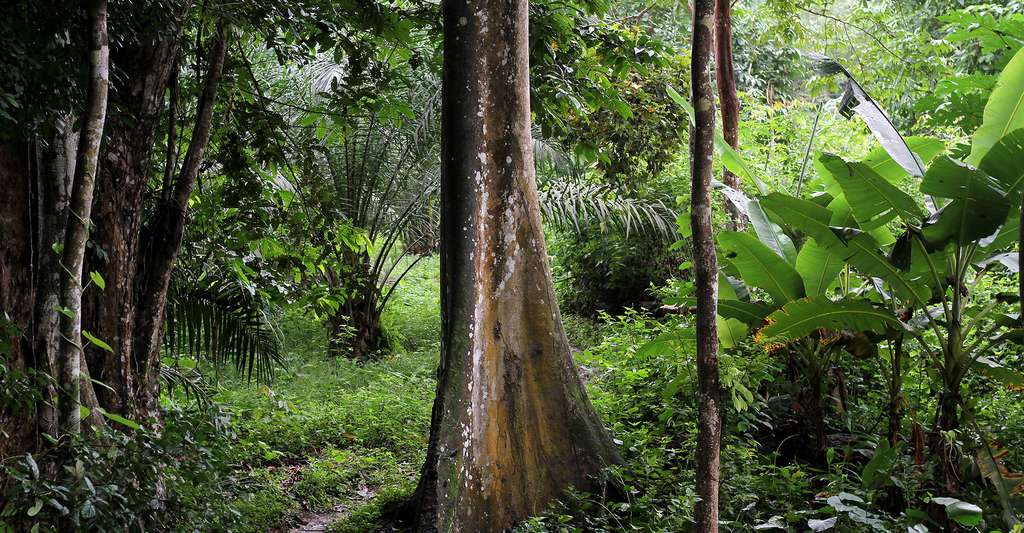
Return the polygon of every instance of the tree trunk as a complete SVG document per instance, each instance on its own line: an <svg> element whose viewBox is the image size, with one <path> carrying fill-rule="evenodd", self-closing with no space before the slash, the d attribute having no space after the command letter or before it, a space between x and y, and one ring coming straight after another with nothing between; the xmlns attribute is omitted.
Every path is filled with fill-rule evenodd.
<svg viewBox="0 0 1024 533"><path fill-rule="evenodd" d="M61 348L59 356L61 397L59 415L61 434L77 435L80 431L80 415L83 350L81 328L83 267L94 188L105 121L109 80L109 51L107 31L107 0L92 0L88 10L90 33L90 73L83 124L78 151L61 261L61 297L62 315L60 321Z"/></svg>
<svg viewBox="0 0 1024 533"><path fill-rule="evenodd" d="M146 188L153 173L153 152L171 68L178 53L185 16L191 7L191 0L183 0L172 15L163 14L160 7L146 12L146 20L156 21L153 25L139 30L139 40L115 51L113 62L123 74L111 89L111 113L108 119L104 153L97 184L97 198L93 214L95 250L87 258L89 269L101 272L108 287L101 293L91 291L85 295L83 318L88 329L111 345L115 352L109 353L90 347L85 350L95 378L107 385L98 389L99 401L104 408L132 418L141 414L135 398L145 390L144 383L138 385L136 375L145 371L146 357L133 357L138 304L142 288L141 232Z"/></svg>
<svg viewBox="0 0 1024 533"><path fill-rule="evenodd" d="M944 432L954 431L960 428L959 409L961 398L959 392L959 383L947 385L946 390L940 395L936 425L936 430L932 436L932 453L937 456L938 479L942 480L945 490L952 495L960 490L962 480L960 470L960 453L954 443L950 443L944 437Z"/></svg>
<svg viewBox="0 0 1024 533"><path fill-rule="evenodd" d="M367 360L386 348L379 313L368 309L364 301L348 303L342 306L327 319L326 324L328 336L328 354L333 357L342 357L362 361Z"/></svg>
<svg viewBox="0 0 1024 533"><path fill-rule="evenodd" d="M903 414L901 401L903 380L902 371L903 339L902 334L892 345L889 395L888 404L888 430L887 437L891 447L895 447L900 438Z"/></svg>
<svg viewBox="0 0 1024 533"><path fill-rule="evenodd" d="M388 347L381 326L381 314L376 305L378 287L374 281L370 256L366 253L343 248L338 255L344 266L342 275L332 273L325 278L335 293L347 293L346 300L326 321L328 337L328 354L333 357L344 357L356 360L366 360Z"/></svg>
<svg viewBox="0 0 1024 533"><path fill-rule="evenodd" d="M162 328L170 280L182 240L189 198L198 177L212 131L212 117L226 55L226 29L223 23L219 23L208 54L209 62L197 110L196 122L183 163L169 198L161 207L153 223L146 232L145 277L141 281L143 289L138 308L133 353L139 364L138 406L141 416L156 417L159 392L159 371Z"/></svg>
<svg viewBox="0 0 1024 533"><path fill-rule="evenodd" d="M591 490L602 467L620 461L608 434L590 404L570 352L554 294L539 211L530 133L528 50L528 4L526 0L448 1L443 4L444 52L442 108L442 226L441 235L442 353L427 456L417 493L416 528L421 531L499 531L532 514L538 513L569 486Z"/></svg>
<svg viewBox="0 0 1024 533"><path fill-rule="evenodd" d="M738 127L740 106L737 93L733 60L731 21L731 0L715 0L715 28L714 32L715 50L716 79L721 110L723 135L726 142L734 149L738 149ZM731 227L742 232L745 228L745 221L741 212L731 201L727 200L727 208L731 218ZM723 178L724 185L737 190L743 190L739 177L725 168Z"/></svg>
<svg viewBox="0 0 1024 533"><path fill-rule="evenodd" d="M32 211L29 192L31 188L31 162L29 144L22 141L0 144L0 209L0 227L4 235L0 239L0 364L11 370L23 372L32 366L31 353L21 340L32 317L32 270L25 267L32 263L31 225ZM34 413L18 405L0 404L0 460L32 450L35 442L33 418ZM8 324L17 328L9 337Z"/></svg>
<svg viewBox="0 0 1024 533"><path fill-rule="evenodd" d="M1021 211L1019 225L1017 232L1017 263L1019 266L1024 259L1024 194L1021 197ZM1017 311L1021 314L1017 319L1024 325L1024 278L1021 274L1020 267L1017 270L1017 296L1019 308Z"/></svg>
<svg viewBox="0 0 1024 533"><path fill-rule="evenodd" d="M691 81L693 107L695 111L695 122L691 136L691 170L692 174L691 213L696 299L696 319L698 391L698 431L696 464L698 501L695 508L696 532L717 532L720 473L720 453L721 421L717 331L716 326L718 268L713 236L710 184L712 178L715 122L714 96L711 85L710 72L713 18L712 8L714 0L694 0Z"/></svg>
<svg viewBox="0 0 1024 533"><path fill-rule="evenodd" d="M37 172L35 196L36 219L33 223L36 229L34 262L36 266L32 327L34 334L33 356L35 360L35 366L51 376L58 376L58 356L60 348L60 281L62 270L60 266L59 246L63 241L68 216L69 188L74 176L79 132L72 131L73 117L67 117L56 121L45 148L41 150L36 164ZM52 381L47 385L42 397L37 403L37 423L39 432L55 436L59 434L57 407L57 388Z"/></svg>

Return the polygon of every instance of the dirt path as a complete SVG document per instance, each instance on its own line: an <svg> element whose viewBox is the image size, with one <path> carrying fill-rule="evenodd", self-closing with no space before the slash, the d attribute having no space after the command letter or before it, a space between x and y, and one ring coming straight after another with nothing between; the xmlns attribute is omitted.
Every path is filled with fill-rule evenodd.
<svg viewBox="0 0 1024 533"><path fill-rule="evenodd" d="M346 513L346 508L340 505L328 510L317 513L313 512L309 512L302 514L299 518L300 523L287 531L292 533L326 532L331 524L343 518Z"/></svg>

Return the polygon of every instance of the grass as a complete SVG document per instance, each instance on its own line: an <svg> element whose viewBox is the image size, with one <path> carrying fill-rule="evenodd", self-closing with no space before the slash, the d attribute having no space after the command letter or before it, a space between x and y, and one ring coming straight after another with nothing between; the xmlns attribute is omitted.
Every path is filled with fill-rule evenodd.
<svg viewBox="0 0 1024 533"><path fill-rule="evenodd" d="M438 260L434 257L421 262L410 272L386 311L383 323L400 346L397 351L369 364L326 356L324 330L317 322L295 310L288 310L282 320L286 366L271 385L251 384L236 376L222 376L220 391L214 399L228 409L236 436L233 453L236 462L234 483L227 492L238 517L230 528L235 531L268 531L286 529L308 513L337 514L338 520L330 526L332 531L363 531L378 519L386 504L408 497L414 489L425 454L435 383L434 376L439 355Z"/></svg>

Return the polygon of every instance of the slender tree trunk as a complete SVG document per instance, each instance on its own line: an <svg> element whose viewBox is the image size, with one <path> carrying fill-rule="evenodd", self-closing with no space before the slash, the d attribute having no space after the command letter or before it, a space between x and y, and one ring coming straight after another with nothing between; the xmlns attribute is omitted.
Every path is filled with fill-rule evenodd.
<svg viewBox="0 0 1024 533"><path fill-rule="evenodd" d="M83 123L84 127L80 138L62 255L61 292L62 317L60 323L61 347L59 356L61 397L59 418L62 433L76 436L80 431L80 418L82 367L81 301L82 291L82 274L94 188L105 121L109 80L109 51L107 31L107 0L92 0L88 10L90 33L90 77Z"/></svg>
<svg viewBox="0 0 1024 533"><path fill-rule="evenodd" d="M948 442L944 437L944 433L957 430L960 426L959 409L962 399L959 393L960 384L958 379L955 383L948 383L939 399L938 413L936 423L936 428L932 436L932 452L937 456L938 474L937 479L941 479L944 484L944 489L950 493L955 493L960 490L962 480L960 470L960 453L954 444Z"/></svg>
<svg viewBox="0 0 1024 533"><path fill-rule="evenodd" d="M731 0L715 0L715 28L714 32L716 75L716 80L721 110L723 135L726 142L734 149L739 149L738 137L739 133L738 127L740 106L737 93L733 59L731 21ZM745 221L741 212L732 202L727 200L727 208L730 215L732 228L741 231L745 228ZM722 182L727 186L737 190L742 190L741 180L737 176L725 168Z"/></svg>
<svg viewBox="0 0 1024 533"><path fill-rule="evenodd" d="M198 177L200 168L205 156L205 150L212 133L212 118L226 54L226 28L223 22L218 25L210 47L203 91L199 100L196 119L188 149L168 201L164 203L148 232L145 261L145 278L142 285L143 289L137 313L136 338L133 352L140 365L139 406L141 415L148 417L156 416L159 391L160 342L170 280L183 237L188 201Z"/></svg>
<svg viewBox="0 0 1024 533"><path fill-rule="evenodd" d="M892 345L889 395L888 408L888 430L887 437L891 446L895 447L900 438L900 431L902 427L903 414L901 401L903 380L902 371L903 339L902 334Z"/></svg>
<svg viewBox="0 0 1024 533"><path fill-rule="evenodd" d="M36 267L32 328L34 332L33 356L36 368L43 370L51 376L59 376L58 358L61 344L60 335L60 286L61 272L59 251L64 238L69 200L69 186L73 181L79 133L72 131L73 116L56 120L45 148L41 150L36 165L38 171L35 195L36 213L35 263ZM38 404L38 414L37 423L40 434L58 435L57 388L54 383L49 382Z"/></svg>
<svg viewBox="0 0 1024 533"><path fill-rule="evenodd" d="M718 528L718 504L719 500L721 420L716 319L717 307L717 260L714 246L710 192L714 147L715 111L710 72L714 0L694 0L692 55L692 103L696 114L691 140L691 170L692 174L691 209L691 222L693 234L696 310L698 391L697 488L699 500L695 509L696 532L716 532Z"/></svg>
<svg viewBox="0 0 1024 533"><path fill-rule="evenodd" d="M427 456L417 493L416 528L421 531L499 531L532 514L538 513L569 486L591 490L602 467L620 461L611 439L588 400L569 349L552 286L538 204L530 132L528 52L528 4L526 0L448 0L443 3L444 51L442 110L442 220L441 243L442 279L442 355Z"/></svg>

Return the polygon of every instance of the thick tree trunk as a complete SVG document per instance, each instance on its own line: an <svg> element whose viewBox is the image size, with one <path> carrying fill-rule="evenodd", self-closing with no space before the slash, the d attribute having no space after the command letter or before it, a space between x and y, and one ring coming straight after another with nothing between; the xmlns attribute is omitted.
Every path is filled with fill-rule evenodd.
<svg viewBox="0 0 1024 533"><path fill-rule="evenodd" d="M9 371L24 372L32 366L31 354L27 346L21 341L32 318L32 270L28 267L32 262L31 226L32 210L30 196L32 173L29 143L12 142L0 145L0 218L0 227L3 235L0 239L0 326L12 325L18 329L9 336L7 327L0 327L0 346L10 346L7 350L0 351L0 363L8 367ZM33 417L34 413L20 405L0 404L0 460L32 450L35 442ZM8 383L0 382L0 387L10 387Z"/></svg>
<svg viewBox="0 0 1024 533"><path fill-rule="evenodd" d="M733 59L731 21L731 0L715 0L715 28L714 32L715 48L716 79L721 109L723 135L726 142L735 149L739 148L738 135L738 127L740 106L737 93ZM741 212L732 202L727 200L727 208L730 215L732 228L741 231L745 228L745 221ZM737 190L742 190L741 182L738 176L726 169L723 176L724 185Z"/></svg>
<svg viewBox="0 0 1024 533"><path fill-rule="evenodd" d="M211 134L213 113L226 55L226 28L221 22L213 38L208 56L209 60L202 93L198 104L196 122L186 154L168 201L163 204L148 231L146 240L144 278L140 280L142 291L138 307L133 352L139 363L139 384L137 401L142 417L156 417L159 392L160 341L170 279L182 240L189 197L197 180Z"/></svg>
<svg viewBox="0 0 1024 533"><path fill-rule="evenodd" d="M107 386L98 388L99 402L106 409L132 417L140 414L135 398L145 390L144 381L138 387L136 375L145 370L146 357L135 357L133 353L138 303L143 276L140 239L146 186L153 173L153 151L170 72L179 48L184 18L191 6L191 0L181 0L173 16L164 15L155 10L146 15L158 23L139 32L140 42L120 49L112 60L123 74L123 82L114 84L111 95L111 113L108 119L106 144L97 185L98 198L93 213L94 230L93 239L98 245L88 259L89 269L101 272L108 287L101 293L86 294L83 316L90 331L108 342L115 349L112 354L90 347L86 351L95 378Z"/></svg>
<svg viewBox="0 0 1024 533"><path fill-rule="evenodd" d="M326 325L328 336L328 354L333 357L344 357L361 361L367 360L386 349L380 315L366 305L363 300L342 306L326 320Z"/></svg>
<svg viewBox="0 0 1024 533"><path fill-rule="evenodd" d="M696 532L716 532L718 528L718 506L720 475L720 453L721 421L717 331L716 326L718 268L713 236L710 188L714 148L715 110L710 74L713 16L713 0L694 0L691 80L692 102L696 114L691 140L691 170L692 174L691 219L693 238L696 299L696 320L698 389L697 490L699 500L695 508Z"/></svg>
<svg viewBox="0 0 1024 533"><path fill-rule="evenodd" d="M90 73L85 111L83 115L84 127L80 138L61 260L61 297L62 315L60 321L61 344L58 363L60 368L59 386L61 390L59 416L61 434L77 435L80 431L81 386L83 353L81 327L83 266L99 155L105 122L109 81L109 51L107 31L107 0L92 0L88 10L90 33Z"/></svg>
<svg viewBox="0 0 1024 533"><path fill-rule="evenodd" d="M570 353L554 294L539 212L529 125L528 8L527 0L447 1L443 4L444 48L442 111L442 358L427 456L417 493L416 529L423 531L499 531L540 510L570 486L591 489L602 467L620 461L610 438L589 402Z"/></svg>

